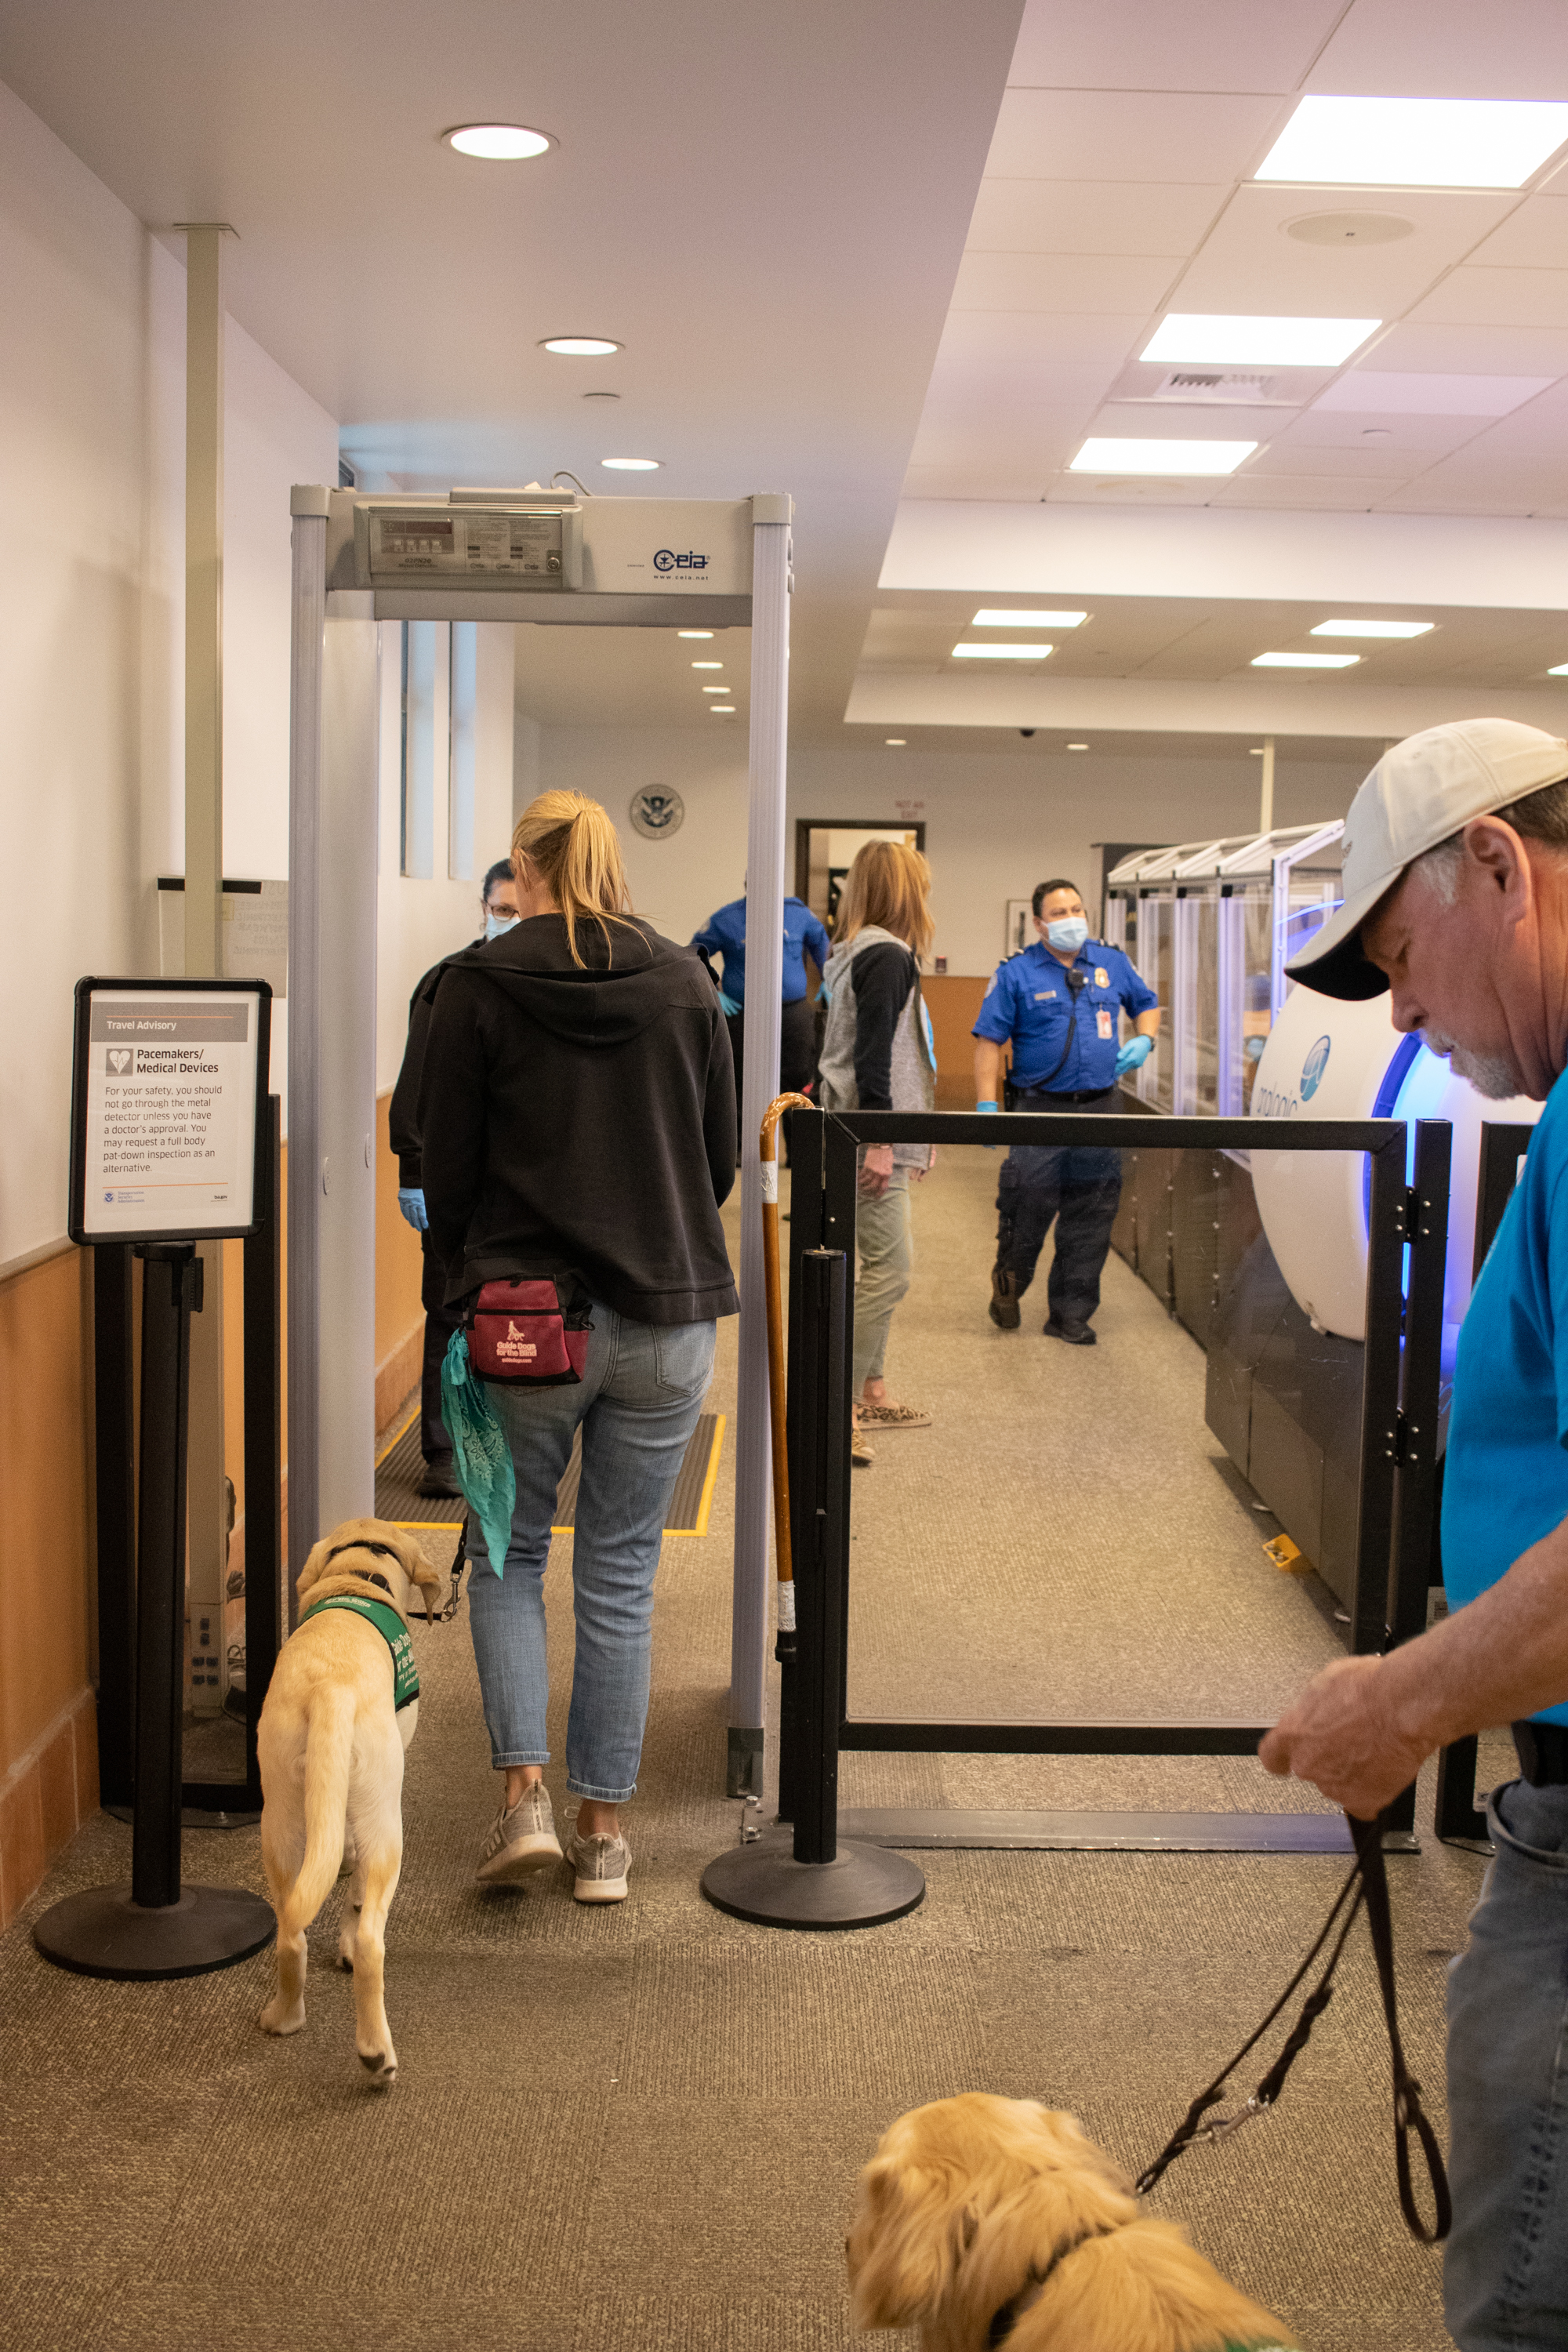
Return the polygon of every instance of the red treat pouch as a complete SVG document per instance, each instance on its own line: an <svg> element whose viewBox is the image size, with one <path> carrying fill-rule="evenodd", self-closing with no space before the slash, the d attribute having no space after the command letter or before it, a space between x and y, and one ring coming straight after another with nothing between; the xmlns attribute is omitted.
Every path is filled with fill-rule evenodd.
<svg viewBox="0 0 1568 2352"><path fill-rule="evenodd" d="M563 1307L553 1278L519 1278L487 1282L473 1297L468 1308L467 1330L471 1367L479 1378L501 1382L557 1385L581 1382L590 1338L590 1307L585 1297L574 1297L571 1305Z"/></svg>

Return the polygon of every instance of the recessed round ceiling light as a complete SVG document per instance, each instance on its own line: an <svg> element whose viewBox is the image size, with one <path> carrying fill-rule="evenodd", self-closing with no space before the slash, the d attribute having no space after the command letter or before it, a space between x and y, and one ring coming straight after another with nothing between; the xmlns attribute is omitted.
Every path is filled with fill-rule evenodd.
<svg viewBox="0 0 1568 2352"><path fill-rule="evenodd" d="M711 670L721 669L725 666L721 661L710 659L695 660L690 665L694 669Z"/></svg>
<svg viewBox="0 0 1568 2352"><path fill-rule="evenodd" d="M604 357L619 352L624 347L617 342L605 338L566 335L542 339L541 347L555 355L586 357Z"/></svg>
<svg viewBox="0 0 1568 2352"><path fill-rule="evenodd" d="M679 638L689 640L710 640L714 635L712 630L693 629L689 630L681 630L676 633Z"/></svg>
<svg viewBox="0 0 1568 2352"><path fill-rule="evenodd" d="M731 690L727 685L706 685L700 690L706 695L723 695Z"/></svg>
<svg viewBox="0 0 1568 2352"><path fill-rule="evenodd" d="M889 738L885 740L885 744L890 748L904 748L907 744L907 739Z"/></svg>
<svg viewBox="0 0 1568 2352"><path fill-rule="evenodd" d="M1087 752L1090 747L1087 742L1068 742L1065 748L1070 752Z"/></svg>
<svg viewBox="0 0 1568 2352"><path fill-rule="evenodd" d="M482 123L457 127L442 134L445 142L459 153L484 160L530 160L547 153L555 142L549 135L531 128L511 124Z"/></svg>
<svg viewBox="0 0 1568 2352"><path fill-rule="evenodd" d="M639 471L658 470L662 461L643 457L606 457L600 461L603 467L615 470Z"/></svg>
<svg viewBox="0 0 1568 2352"><path fill-rule="evenodd" d="M710 715L736 715L735 707L715 704L710 706Z"/></svg>
<svg viewBox="0 0 1568 2352"><path fill-rule="evenodd" d="M1303 215L1280 224L1283 232L1298 241L1321 246L1377 245L1395 241L1414 233L1414 223L1401 216L1373 212L1334 211Z"/></svg>

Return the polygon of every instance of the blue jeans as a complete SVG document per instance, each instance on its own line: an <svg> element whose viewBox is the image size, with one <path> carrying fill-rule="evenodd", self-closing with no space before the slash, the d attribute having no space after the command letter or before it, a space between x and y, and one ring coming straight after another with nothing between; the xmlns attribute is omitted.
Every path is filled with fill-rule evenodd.
<svg viewBox="0 0 1568 2352"><path fill-rule="evenodd" d="M1544 2352L1568 2346L1568 1788L1536 1789L1521 1780L1494 1792L1488 1818L1495 1853L1470 1928L1469 1947L1450 1967L1448 2070L1455 2221L1445 2260L1445 2319L1461 2352Z"/></svg>
<svg viewBox="0 0 1568 2352"><path fill-rule="evenodd" d="M504 1580L497 1577L480 1543L472 1552L468 1612L495 1768L546 1764L547 1670L543 1590L557 1489L580 1423L584 1447L573 1552L575 1655L567 1733L568 1789L576 1796L619 1804L634 1795L648 1701L653 1590L668 1505L710 1383L717 1333L713 1320L662 1328L634 1320L595 1302L584 1378L558 1388L489 1382L488 1394L511 1446L517 1493Z"/></svg>

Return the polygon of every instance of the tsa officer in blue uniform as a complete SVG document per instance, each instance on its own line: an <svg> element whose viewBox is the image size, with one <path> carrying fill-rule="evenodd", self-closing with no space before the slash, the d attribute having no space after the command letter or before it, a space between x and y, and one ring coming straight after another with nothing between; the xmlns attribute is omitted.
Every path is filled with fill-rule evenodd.
<svg viewBox="0 0 1568 2352"><path fill-rule="evenodd" d="M814 1077L816 1055L815 1017L808 999L805 958L808 954L820 971L825 970L831 946L824 927L803 899L790 895L784 900L784 943L779 1091L804 1091ZM735 1075L737 1105L742 1099L742 1071L746 901L743 897L721 908L695 935L690 945L722 959L721 1002L728 1021Z"/></svg>
<svg viewBox="0 0 1568 2352"><path fill-rule="evenodd" d="M1090 1113L1115 1109L1118 1080L1148 1058L1160 1025L1156 996L1119 950L1090 939L1080 893L1070 881L1057 878L1037 886L1031 902L1038 942L1003 961L992 981L974 1027L977 1110L997 1112L1004 1045L1011 1043L1014 1100L1022 1110ZM1116 1149L1029 1147L1011 1148L1000 1171L998 1243L989 1316L1003 1329L1019 1328L1021 1297L1030 1285L1047 1231L1056 1220L1055 1251L1048 1280L1046 1334L1080 1347L1096 1342L1091 1324L1121 1192L1121 1158ZM1119 1037L1123 1011L1133 1020L1136 1033L1123 1045Z"/></svg>

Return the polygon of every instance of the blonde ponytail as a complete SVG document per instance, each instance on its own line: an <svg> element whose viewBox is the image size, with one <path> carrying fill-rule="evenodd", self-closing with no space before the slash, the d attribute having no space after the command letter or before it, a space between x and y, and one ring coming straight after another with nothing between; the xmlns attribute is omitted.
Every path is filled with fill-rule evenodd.
<svg viewBox="0 0 1568 2352"><path fill-rule="evenodd" d="M575 932L580 920L598 921L613 962L610 923L626 923L632 910L618 837L607 813L601 803L577 793L557 790L540 794L523 813L515 828L510 848L515 877L521 883L525 865L538 877L565 919L573 961L584 967Z"/></svg>

